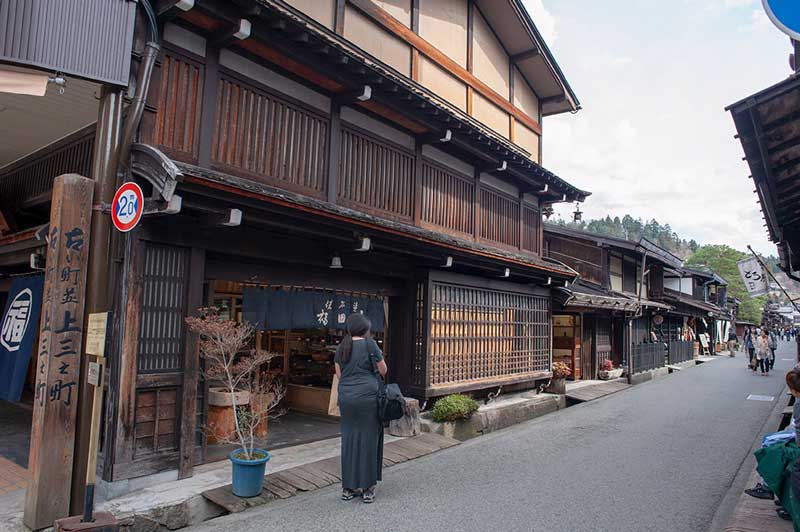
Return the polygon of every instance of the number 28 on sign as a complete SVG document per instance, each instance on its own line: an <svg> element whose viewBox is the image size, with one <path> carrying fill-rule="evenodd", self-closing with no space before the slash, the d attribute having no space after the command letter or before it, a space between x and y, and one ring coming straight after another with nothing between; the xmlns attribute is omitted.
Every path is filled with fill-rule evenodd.
<svg viewBox="0 0 800 532"><path fill-rule="evenodd" d="M111 207L111 215L113 224L119 231L124 232L132 230L138 223L141 218L144 206L144 200L142 191L138 184L131 182L126 182L116 192Z"/></svg>

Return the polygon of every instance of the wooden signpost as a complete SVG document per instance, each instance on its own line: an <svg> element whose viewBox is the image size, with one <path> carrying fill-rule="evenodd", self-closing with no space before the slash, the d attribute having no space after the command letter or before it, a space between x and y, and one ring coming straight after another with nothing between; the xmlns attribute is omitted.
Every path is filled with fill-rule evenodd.
<svg viewBox="0 0 800 532"><path fill-rule="evenodd" d="M69 515L70 484L72 475L78 396L80 385L80 359L83 341L84 306L94 183L91 179L74 174L64 174L54 180L47 248L46 271L41 314L39 349L36 364L36 384L29 461L30 478L25 499L24 524L35 530L51 526L56 519Z"/></svg>

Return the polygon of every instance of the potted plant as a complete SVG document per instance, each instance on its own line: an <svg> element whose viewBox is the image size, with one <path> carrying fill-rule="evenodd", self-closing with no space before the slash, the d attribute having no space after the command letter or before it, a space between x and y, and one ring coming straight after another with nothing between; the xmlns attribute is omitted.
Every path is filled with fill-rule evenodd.
<svg viewBox="0 0 800 532"><path fill-rule="evenodd" d="M477 425L472 423L472 418L479 408L478 403L470 397L462 394L453 394L437 399L432 409L424 415L433 421L429 426L429 430L451 438L463 441L474 437L480 434L480 420Z"/></svg>
<svg viewBox="0 0 800 532"><path fill-rule="evenodd" d="M262 366L282 355L248 347L253 337L254 327L248 323L240 323L220 317L217 308L200 308L196 317L188 317L186 321L189 331L198 335L203 377L210 383L214 383L214 396L225 396L225 400L215 399L215 403L229 405L232 422L229 427L209 426L218 442L234 444L238 447L229 454L232 465L232 492L239 497L254 497L261 493L266 463L271 457L266 450L256 447L257 438L268 417L274 412L285 394L283 383L275 375L260 371Z"/></svg>
<svg viewBox="0 0 800 532"><path fill-rule="evenodd" d="M547 392L557 394L564 395L566 392L566 378L572 375L572 371L567 363L561 361L557 361L552 364L552 369L553 375L549 384L546 389Z"/></svg>
<svg viewBox="0 0 800 532"><path fill-rule="evenodd" d="M598 374L599 379L606 380L615 379L621 377L623 372L623 368L614 368L614 363L609 359L605 359L601 364L601 368Z"/></svg>

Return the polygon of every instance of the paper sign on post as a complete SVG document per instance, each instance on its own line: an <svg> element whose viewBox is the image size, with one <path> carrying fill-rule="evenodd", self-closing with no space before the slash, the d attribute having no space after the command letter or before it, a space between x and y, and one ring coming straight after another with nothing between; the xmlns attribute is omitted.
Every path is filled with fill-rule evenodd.
<svg viewBox="0 0 800 532"><path fill-rule="evenodd" d="M769 290L768 281L768 277L757 258L753 257L736 262L742 279L750 296L754 297L766 294Z"/></svg>

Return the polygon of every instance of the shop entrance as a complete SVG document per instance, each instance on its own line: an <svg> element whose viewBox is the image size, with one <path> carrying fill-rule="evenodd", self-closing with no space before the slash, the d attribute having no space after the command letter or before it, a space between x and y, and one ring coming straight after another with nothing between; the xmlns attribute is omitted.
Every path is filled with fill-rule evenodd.
<svg viewBox="0 0 800 532"><path fill-rule="evenodd" d="M333 287L244 283L235 281L217 280L208 282L210 304L217 307L221 316L239 322L248 321L256 327L252 347L278 354L261 372L280 378L287 392L280 408L284 413L277 418L269 420L267 433L263 441L265 448L273 449L336 437L340 435L339 418L329 415L332 382L335 374L334 360L335 350L345 335L344 318L352 312L364 312L373 322L373 337L384 352L386 351L386 326L388 315L388 299L376 293L337 290ZM223 458L228 450L226 446L209 441L207 461ZM204 417L213 424L215 409L206 407Z"/></svg>
<svg viewBox="0 0 800 532"><path fill-rule="evenodd" d="M581 315L553 315L553 362L561 361L567 364L570 368L572 372L571 378L575 380L583 378L582 366L581 331Z"/></svg>

